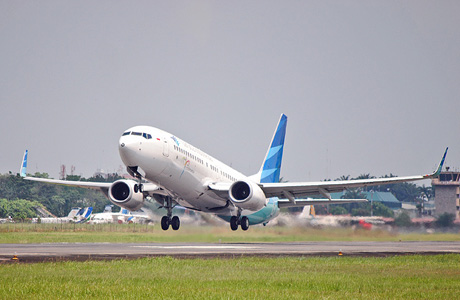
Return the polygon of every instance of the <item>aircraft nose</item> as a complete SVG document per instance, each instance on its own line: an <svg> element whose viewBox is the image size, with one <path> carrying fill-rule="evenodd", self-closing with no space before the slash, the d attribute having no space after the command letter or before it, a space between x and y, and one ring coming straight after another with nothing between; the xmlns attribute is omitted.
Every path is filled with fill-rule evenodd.
<svg viewBox="0 0 460 300"><path fill-rule="evenodd" d="M139 143L134 141L130 141L129 139L122 137L119 142L119 153L121 158L123 162L126 166L135 166L137 165L136 161L137 153L141 150L140 147Z"/></svg>

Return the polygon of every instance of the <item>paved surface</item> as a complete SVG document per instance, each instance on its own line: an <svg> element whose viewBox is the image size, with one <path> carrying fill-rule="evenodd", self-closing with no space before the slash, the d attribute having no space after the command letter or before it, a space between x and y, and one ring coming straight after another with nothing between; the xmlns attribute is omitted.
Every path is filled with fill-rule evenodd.
<svg viewBox="0 0 460 300"><path fill-rule="evenodd" d="M460 242L302 242L298 243L222 243L216 244L194 243L145 243L127 244L105 243L67 243L45 244L0 244L0 263L10 262L15 254L20 262L36 262L49 261L72 260L136 258L158 256L171 256L187 258L200 258L218 257L227 258L245 256L336 256L341 252L346 256L383 256L417 254L431 254L460 253Z"/></svg>

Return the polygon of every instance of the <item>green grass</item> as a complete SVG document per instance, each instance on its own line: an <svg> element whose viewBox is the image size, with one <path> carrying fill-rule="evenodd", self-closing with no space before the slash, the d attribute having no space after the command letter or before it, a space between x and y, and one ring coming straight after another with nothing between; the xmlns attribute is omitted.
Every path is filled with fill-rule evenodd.
<svg viewBox="0 0 460 300"><path fill-rule="evenodd" d="M239 230L233 233L227 226L182 226L179 231L163 231L157 226L126 224L117 225L59 224L0 224L0 243L37 243L76 242L123 242L127 243L150 242L223 242L229 243L236 242L288 242L311 241L440 241L460 241L460 234L450 233L439 233L431 234L411 233L399 234L381 230L364 231L347 228L318 229L306 227L272 227L252 226L247 232Z"/></svg>
<svg viewBox="0 0 460 300"><path fill-rule="evenodd" d="M0 299L210 299L307 299L402 299L456 299L460 293L460 256L452 254L435 256L411 256L376 258L344 257L303 258L299 257L212 259L176 259L168 257L131 260L48 263L28 264L12 264L0 265Z"/></svg>

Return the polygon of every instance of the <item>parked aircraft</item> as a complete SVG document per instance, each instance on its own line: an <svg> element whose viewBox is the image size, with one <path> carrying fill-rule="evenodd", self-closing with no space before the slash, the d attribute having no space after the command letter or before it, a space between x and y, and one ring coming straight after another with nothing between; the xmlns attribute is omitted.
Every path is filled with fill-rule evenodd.
<svg viewBox="0 0 460 300"><path fill-rule="evenodd" d="M132 212L122 207L119 212L112 212L112 205L106 205L104 212L92 214L88 222L91 224L112 223L148 223L153 220L144 212L140 211Z"/></svg>
<svg viewBox="0 0 460 300"><path fill-rule="evenodd" d="M14 223L14 221L12 217L10 216L7 217L9 218L0 218L0 224L7 223Z"/></svg>
<svg viewBox="0 0 460 300"><path fill-rule="evenodd" d="M128 129L120 136L118 147L120 156L128 171L137 180L121 179L111 183L82 182L26 177L27 151L25 153L21 173L27 180L81 187L101 190L113 204L131 210L137 210L144 205L146 197L152 197L168 211L161 221L162 230L166 230L171 226L174 231L180 228L179 216L173 216L172 210L178 204L188 209L215 214L229 222L232 230L237 230L239 225L243 231L255 224L265 224L277 216L282 207L359 202L365 202L365 199L332 199L330 193L343 191L343 189L419 180L432 178L439 175L446 156L446 150L437 170L431 174L414 176L340 181L306 182L279 183L287 122L287 118L283 113L279 121L260 169L256 175L247 176L211 156L172 134L154 127L144 126L136 126ZM318 195L325 199L301 199Z"/></svg>
<svg viewBox="0 0 460 300"><path fill-rule="evenodd" d="M83 223L90 219L93 209L92 207L81 208L79 207L73 207L69 213L66 217L56 218L52 217L46 218L33 218L32 221L34 223L72 223L70 222L77 223Z"/></svg>

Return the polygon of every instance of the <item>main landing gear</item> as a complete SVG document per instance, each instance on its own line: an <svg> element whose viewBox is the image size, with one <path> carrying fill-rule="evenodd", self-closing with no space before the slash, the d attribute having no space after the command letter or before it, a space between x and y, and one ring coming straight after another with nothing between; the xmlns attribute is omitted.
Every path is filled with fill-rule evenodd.
<svg viewBox="0 0 460 300"><path fill-rule="evenodd" d="M172 218L169 216L163 216L161 220L161 228L164 230L168 230L170 225L171 225L172 229L174 230L178 230L180 226L180 221L179 217L175 216L172 217Z"/></svg>
<svg viewBox="0 0 460 300"><path fill-rule="evenodd" d="M164 208L168 209L167 210L167 216L163 216L161 220L161 228L164 230L168 230L170 225L171 225L172 229L177 231L180 227L180 220L178 216L173 216L172 218L172 209L173 207L171 202L172 202L170 197L166 197L165 202Z"/></svg>
<svg viewBox="0 0 460 300"><path fill-rule="evenodd" d="M242 217L236 216L232 216L230 219L230 228L234 231L236 231L237 230L239 225L241 226L241 229L245 231L249 229L249 221L248 217L244 216Z"/></svg>

